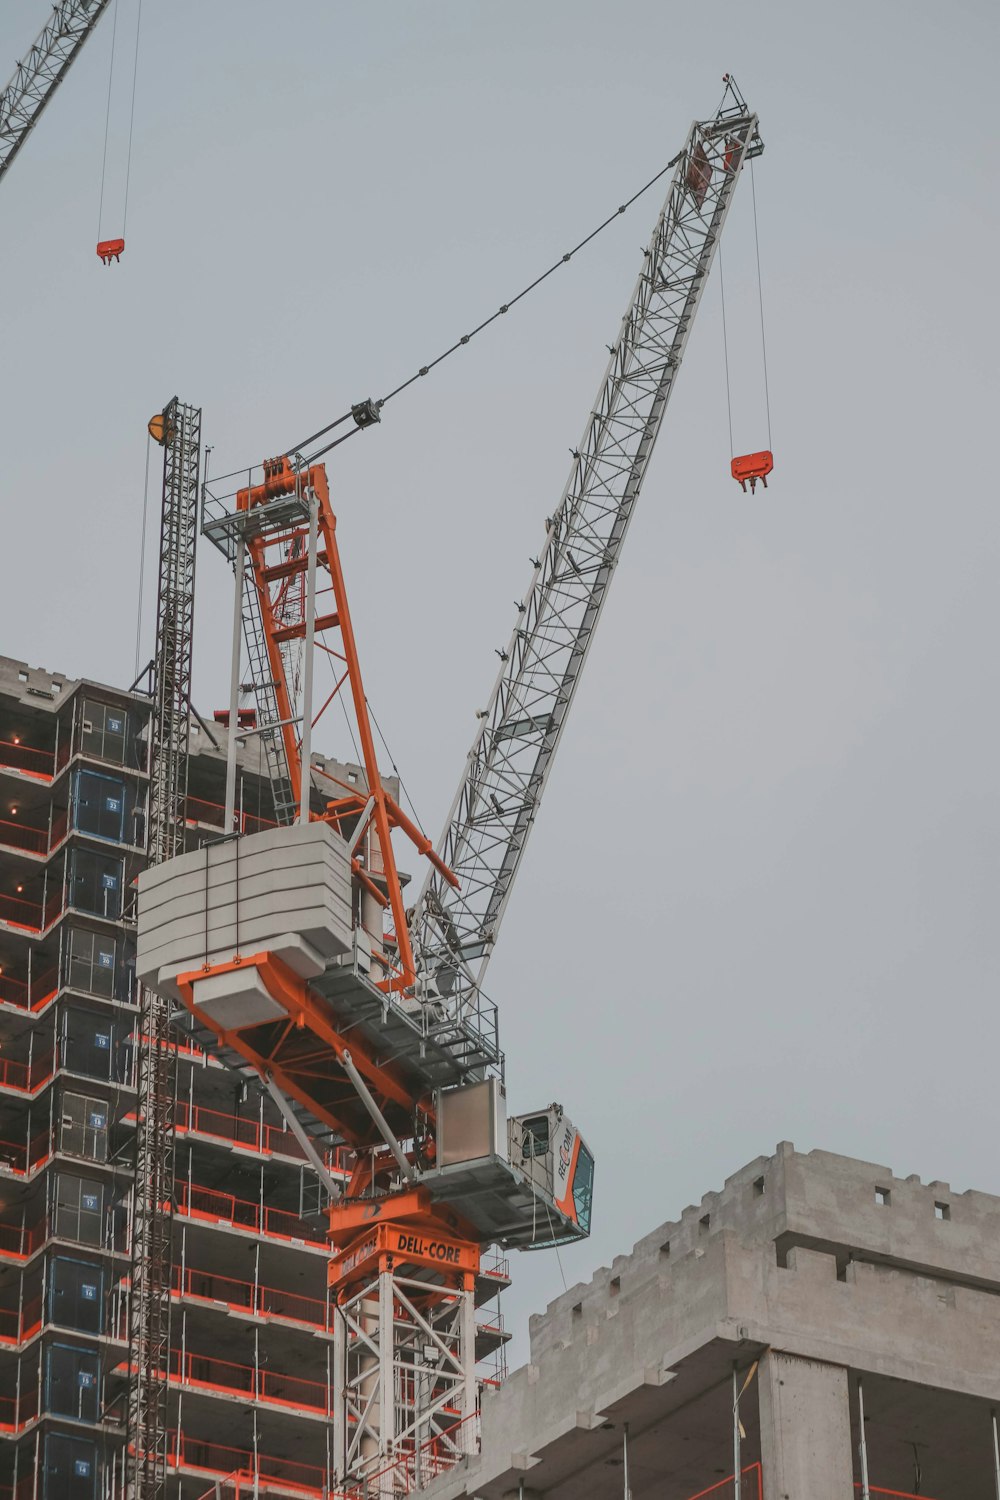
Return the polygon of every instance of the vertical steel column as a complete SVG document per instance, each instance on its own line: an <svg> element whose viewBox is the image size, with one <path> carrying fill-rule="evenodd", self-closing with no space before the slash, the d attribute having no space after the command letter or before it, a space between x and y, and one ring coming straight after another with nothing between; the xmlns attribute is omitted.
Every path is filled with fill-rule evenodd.
<svg viewBox="0 0 1000 1500"><path fill-rule="evenodd" d="M319 499L313 487L310 498L304 655L303 672L301 743L301 774L299 822L308 823L310 816L311 772L311 754L316 606L316 584L318 539Z"/></svg>
<svg viewBox="0 0 1000 1500"><path fill-rule="evenodd" d="M741 1438L739 1409L740 1391L737 1365L734 1360L732 1376L733 1410L733 1429L732 1433L734 1478L734 1500L741 1500Z"/></svg>
<svg viewBox="0 0 1000 1500"><path fill-rule="evenodd" d="M237 743L241 656L243 633L243 616L246 543L241 533L236 544L236 556L234 564L235 584L229 711L226 769L224 828L226 835L233 832L235 809Z"/></svg>
<svg viewBox="0 0 1000 1500"><path fill-rule="evenodd" d="M998 1432L998 1420L996 1411L992 1411L991 1416L993 1443L995 1488L996 1498L1000 1500L1000 1432Z"/></svg>
<svg viewBox="0 0 1000 1500"><path fill-rule="evenodd" d="M862 1475L862 1500L871 1500L868 1467L863 1390L863 1383L861 1377L858 1377L859 1446L859 1452Z"/></svg>

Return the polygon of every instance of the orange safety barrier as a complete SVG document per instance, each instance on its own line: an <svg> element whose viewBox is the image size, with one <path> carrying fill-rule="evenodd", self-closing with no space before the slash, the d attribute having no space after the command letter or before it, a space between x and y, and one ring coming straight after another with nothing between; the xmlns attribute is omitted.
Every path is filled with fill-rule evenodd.
<svg viewBox="0 0 1000 1500"><path fill-rule="evenodd" d="M185 807L185 819L190 824L206 824L221 830L225 828L225 807L199 798L188 797ZM237 809L236 808L236 823L241 834L253 833L276 827L275 821Z"/></svg>
<svg viewBox="0 0 1000 1500"><path fill-rule="evenodd" d="M295 1410L307 1410L328 1416L329 1403L325 1384L285 1373L267 1367L239 1364L209 1356L172 1349L169 1356L167 1373L170 1384L225 1395L240 1395L265 1404ZM127 1376L130 1367L123 1361L113 1372L118 1375Z"/></svg>
<svg viewBox="0 0 1000 1500"><path fill-rule="evenodd" d="M0 1223L0 1260L25 1261L41 1247L47 1237L47 1223L44 1217L33 1225L29 1226Z"/></svg>
<svg viewBox="0 0 1000 1500"><path fill-rule="evenodd" d="M40 1330L42 1319L42 1298L38 1297L22 1309L0 1309L0 1344L15 1347L34 1336Z"/></svg>
<svg viewBox="0 0 1000 1500"><path fill-rule="evenodd" d="M264 1207L257 1203L215 1190L182 1184L178 1189L175 1213L188 1218L235 1228L285 1241L328 1249L328 1239L323 1231L305 1225L298 1216L288 1211Z"/></svg>
<svg viewBox="0 0 1000 1500"><path fill-rule="evenodd" d="M215 1480L222 1484L241 1485L241 1490L232 1491L242 1500L258 1493L276 1493L306 1500L330 1500L334 1493L328 1486L326 1472L320 1467L258 1453L255 1461L253 1451L212 1443L195 1441L175 1431L168 1432L167 1465L172 1472L186 1470L214 1480L207 1493L215 1499Z"/></svg>
<svg viewBox="0 0 1000 1500"><path fill-rule="evenodd" d="M279 1319L310 1328L329 1329L329 1304L325 1300L197 1269L174 1267L171 1279L171 1296L217 1307L222 1306L235 1312L244 1312L265 1319ZM125 1311L122 1307L122 1336L128 1336L124 1325ZM120 1284L127 1288L129 1279L125 1277Z"/></svg>
<svg viewBox="0 0 1000 1500"><path fill-rule="evenodd" d="M27 1142L20 1142L0 1140L0 1161L5 1167L8 1174L23 1177L31 1176L51 1158L53 1149L52 1131L47 1127Z"/></svg>
<svg viewBox="0 0 1000 1500"><path fill-rule="evenodd" d="M7 819L0 819L0 846L20 851L43 856L48 852L48 830L31 826Z"/></svg>
<svg viewBox="0 0 1000 1500"><path fill-rule="evenodd" d="M39 1059L33 1059L30 1063L13 1060L0 1055L0 1089L31 1095L37 1093L55 1074L56 1056L54 1051Z"/></svg>
<svg viewBox="0 0 1000 1500"><path fill-rule="evenodd" d="M30 988L28 982L11 976L0 974L0 1005L13 1005L22 1010L40 1013L54 998L58 989L58 969L53 966L36 979L32 979Z"/></svg>
<svg viewBox="0 0 1000 1500"><path fill-rule="evenodd" d="M20 1433L37 1420L39 1414L37 1385L30 1383L18 1395L0 1397L0 1431L15 1434Z"/></svg>
<svg viewBox="0 0 1000 1500"><path fill-rule="evenodd" d="M54 779L54 752L42 750L16 742L0 741L0 768L13 769L27 774L41 781L50 782Z"/></svg>

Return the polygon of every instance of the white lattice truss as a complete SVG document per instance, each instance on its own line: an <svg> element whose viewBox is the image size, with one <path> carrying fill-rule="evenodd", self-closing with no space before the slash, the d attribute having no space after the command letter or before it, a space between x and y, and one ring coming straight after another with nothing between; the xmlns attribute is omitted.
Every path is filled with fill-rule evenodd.
<svg viewBox="0 0 1000 1500"><path fill-rule="evenodd" d="M368 1495L388 1497L412 1490L475 1449L478 1390L475 1375L475 1312L473 1292L442 1288L429 1281L383 1269L336 1311L334 1354L335 1367L334 1462L338 1482L361 1487Z"/></svg>
<svg viewBox="0 0 1000 1500"><path fill-rule="evenodd" d="M643 260L642 267L562 495L546 523L545 537L498 672L437 852L460 881L456 891L431 869L411 920L425 996L459 1019L474 1008L517 870L620 553L744 161L762 149L754 117L731 84L717 116L692 126Z"/></svg>

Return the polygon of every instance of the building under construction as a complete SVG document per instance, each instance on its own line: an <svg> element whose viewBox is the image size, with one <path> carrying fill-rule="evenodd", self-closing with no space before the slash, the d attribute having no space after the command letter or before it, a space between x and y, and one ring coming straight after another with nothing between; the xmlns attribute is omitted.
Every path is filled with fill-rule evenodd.
<svg viewBox="0 0 1000 1500"><path fill-rule="evenodd" d="M134 882L146 859L150 703L143 695L65 676L0 658L0 1112L0 1494L34 1500L91 1500L123 1494L129 1348L128 1312L140 1015L135 974ZM166 1466L171 1496L200 1497L215 1477L254 1476L262 1494L321 1497L333 1487L330 1447L330 1314L327 1293L327 1193L296 1137L261 1085L239 1078L179 1031L170 1050L175 1106ZM184 846L195 848L220 836L228 735L223 723L193 724ZM253 740L238 750L238 819L246 834L274 826L269 783ZM491 1300L505 1277L500 1259L482 1269L480 1355L495 1359L504 1337ZM316 765L364 787L360 766ZM331 1148L326 1165L340 1176L346 1165Z"/></svg>

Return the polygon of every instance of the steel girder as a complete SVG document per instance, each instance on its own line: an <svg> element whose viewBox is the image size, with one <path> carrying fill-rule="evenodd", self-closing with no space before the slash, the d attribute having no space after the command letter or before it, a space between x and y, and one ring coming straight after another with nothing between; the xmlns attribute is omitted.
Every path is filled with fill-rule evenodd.
<svg viewBox="0 0 1000 1500"><path fill-rule="evenodd" d="M16 65L13 75L0 97L0 180L9 167L87 39L95 28L111 0L62 0L53 7L51 15L25 58Z"/></svg>
<svg viewBox="0 0 1000 1500"><path fill-rule="evenodd" d="M451 889L433 869L426 878L411 921L425 1000L458 1018L474 1008L516 874L620 553L744 161L762 150L756 119L729 80L722 105L714 118L693 123L644 257L642 267L561 499L546 523L546 536L497 675L437 852L459 878L460 890Z"/></svg>

